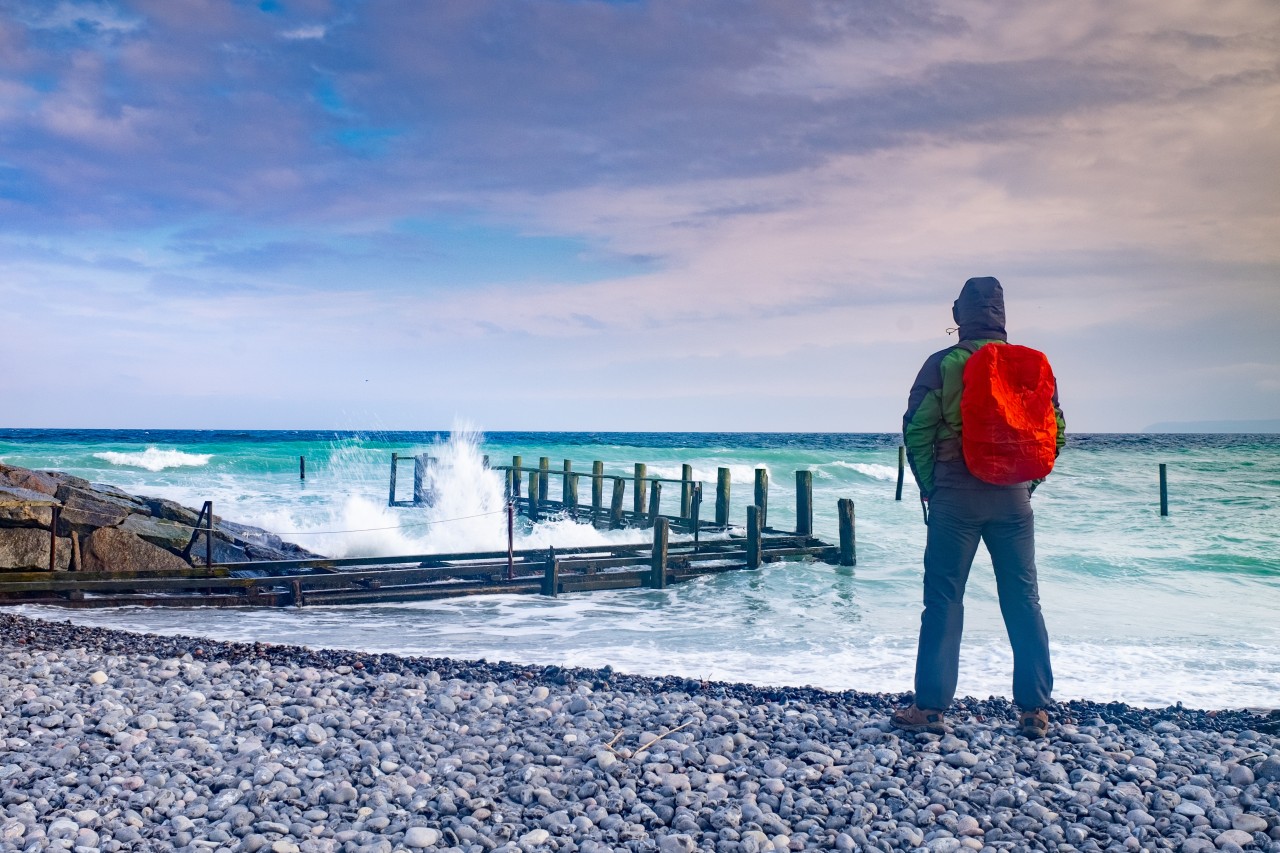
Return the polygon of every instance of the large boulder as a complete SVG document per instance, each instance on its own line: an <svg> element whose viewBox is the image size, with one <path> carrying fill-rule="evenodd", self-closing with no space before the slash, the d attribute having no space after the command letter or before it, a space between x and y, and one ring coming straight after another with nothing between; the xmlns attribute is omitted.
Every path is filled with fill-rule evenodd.
<svg viewBox="0 0 1280 853"><path fill-rule="evenodd" d="M72 531L90 533L98 528L113 527L121 523L132 513L139 512L146 514L150 512L141 503L87 489L62 484L57 491L57 498L63 502L61 517L60 532Z"/></svg>
<svg viewBox="0 0 1280 853"><path fill-rule="evenodd" d="M58 503L50 494L25 488L0 484L0 527L41 527L48 529L52 522L52 505Z"/></svg>
<svg viewBox="0 0 1280 853"><path fill-rule="evenodd" d="M142 497L141 499L152 516L161 519L187 525L194 526L199 513L174 501L160 498Z"/></svg>
<svg viewBox="0 0 1280 853"><path fill-rule="evenodd" d="M29 527L20 528L0 528L0 571L34 571L47 570L49 566L49 556L50 536L48 531ZM69 568L71 557L71 540L60 536L57 540L57 550L55 568L64 571Z"/></svg>
<svg viewBox="0 0 1280 853"><path fill-rule="evenodd" d="M42 493L51 498L56 495L57 489L60 484L58 480L47 473L6 465L0 463L0 485L11 485L15 487Z"/></svg>
<svg viewBox="0 0 1280 853"><path fill-rule="evenodd" d="M239 545L227 541L220 537L216 529L213 539L212 557L215 564L246 562L251 559L249 553ZM191 565L202 566L206 565L205 559L206 553L206 536L202 533L198 533L194 544L190 552Z"/></svg>
<svg viewBox="0 0 1280 853"><path fill-rule="evenodd" d="M189 569L189 564L180 557L164 549L148 542L131 532L110 527L96 529L85 541L82 553L83 569L87 571L160 571Z"/></svg>
<svg viewBox="0 0 1280 853"><path fill-rule="evenodd" d="M182 524L137 514L130 514L117 528L132 533L146 541L176 554L181 554L192 537L192 528Z"/></svg>

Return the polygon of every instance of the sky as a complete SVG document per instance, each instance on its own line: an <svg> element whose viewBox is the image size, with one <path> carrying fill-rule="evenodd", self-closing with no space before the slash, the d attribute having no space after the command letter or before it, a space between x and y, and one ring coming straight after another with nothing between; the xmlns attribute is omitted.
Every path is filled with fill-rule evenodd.
<svg viewBox="0 0 1280 853"><path fill-rule="evenodd" d="M950 307L966 277L993 274L1004 283L1011 340L1046 351L1057 375L1069 431L1135 431L1155 422L1280 418L1280 6L1272 0L983 0L375 0L0 0L0 427L444 429L460 418L487 430L896 431L919 364L952 342Z"/></svg>

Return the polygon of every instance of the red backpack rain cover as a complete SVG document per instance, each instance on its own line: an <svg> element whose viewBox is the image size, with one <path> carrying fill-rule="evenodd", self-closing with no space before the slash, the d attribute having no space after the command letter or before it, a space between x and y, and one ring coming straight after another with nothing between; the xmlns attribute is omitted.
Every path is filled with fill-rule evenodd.
<svg viewBox="0 0 1280 853"><path fill-rule="evenodd" d="M969 471L981 480L997 485L1009 485L1044 478L1052 470L1056 456L1058 426L1053 405L1056 382L1047 358L1042 352L1023 346L1000 343L983 345L965 362L960 406L962 451Z"/></svg>

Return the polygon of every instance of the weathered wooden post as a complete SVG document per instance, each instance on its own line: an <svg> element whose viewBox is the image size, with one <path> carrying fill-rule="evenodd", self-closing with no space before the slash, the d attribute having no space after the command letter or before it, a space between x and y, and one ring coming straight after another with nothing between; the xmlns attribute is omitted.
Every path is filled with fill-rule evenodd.
<svg viewBox="0 0 1280 853"><path fill-rule="evenodd" d="M624 523L623 510L623 505L625 489L625 480L619 477L613 479L613 486L611 499L610 520L610 529L618 529L622 528Z"/></svg>
<svg viewBox="0 0 1280 853"><path fill-rule="evenodd" d="M653 589L664 589L667 585L667 575L669 523L666 518L658 518L654 525L654 533L650 585Z"/></svg>
<svg viewBox="0 0 1280 853"><path fill-rule="evenodd" d="M699 482L694 484L692 491L689 521L690 527L694 537L694 550L696 551L699 543L700 535L700 508L702 501L702 484Z"/></svg>
<svg viewBox="0 0 1280 853"><path fill-rule="evenodd" d="M304 600L302 588L300 580L293 580L290 585L292 602L295 607L300 608L304 606Z"/></svg>
<svg viewBox="0 0 1280 853"><path fill-rule="evenodd" d="M60 522L60 507L55 505L51 507L50 541L49 544L49 571L52 572L56 570L57 551L57 533ZM74 543L74 529L72 535Z"/></svg>
<svg viewBox="0 0 1280 853"><path fill-rule="evenodd" d="M486 453L482 458L482 467L486 470L490 468L490 456Z"/></svg>
<svg viewBox="0 0 1280 853"><path fill-rule="evenodd" d="M549 457L540 457L539 462L539 485L538 500L539 504L545 504L548 499L549 485Z"/></svg>
<svg viewBox="0 0 1280 853"><path fill-rule="evenodd" d="M541 593L546 596L556 597L558 593L558 573L559 569L555 554L554 547L549 547L544 570L544 576L542 584Z"/></svg>
<svg viewBox="0 0 1280 853"><path fill-rule="evenodd" d="M728 526L730 502L730 494L731 470L726 467L719 467L718 471L716 505L716 525L722 527Z"/></svg>
<svg viewBox="0 0 1280 853"><path fill-rule="evenodd" d="M389 496L388 506L394 506L396 499L396 489L398 462L398 453L393 452L391 456L391 460Z"/></svg>
<svg viewBox="0 0 1280 853"><path fill-rule="evenodd" d="M645 527L653 527L660 513L661 489L661 483L655 480L652 484L652 487L649 498L648 512L644 524Z"/></svg>
<svg viewBox="0 0 1280 853"><path fill-rule="evenodd" d="M602 461L593 461L592 468L592 524L598 523L603 501L603 469L604 465Z"/></svg>
<svg viewBox="0 0 1280 853"><path fill-rule="evenodd" d="M689 464L682 464L681 482L681 495L680 516L683 520L689 518L692 493L692 466Z"/></svg>
<svg viewBox="0 0 1280 853"><path fill-rule="evenodd" d="M813 528L812 479L812 472L808 470L796 471L797 503L796 535L811 536Z"/></svg>
<svg viewBox="0 0 1280 853"><path fill-rule="evenodd" d="M1160 511L1160 516L1168 516L1167 468L1165 463L1159 463L1159 470Z"/></svg>
<svg viewBox="0 0 1280 853"><path fill-rule="evenodd" d="M647 466L643 463L635 463L634 470L633 514L638 521L645 511L646 506L647 482L645 478L647 473Z"/></svg>
<svg viewBox="0 0 1280 853"><path fill-rule="evenodd" d="M505 473L505 500L511 501L515 498L516 490L513 485L514 478L515 473L513 469L508 468Z"/></svg>
<svg viewBox="0 0 1280 853"><path fill-rule="evenodd" d="M414 475L413 502L415 506L421 505L425 500L426 495L425 492L426 470L429 463L430 459L426 454L417 454L414 458Z"/></svg>
<svg viewBox="0 0 1280 853"><path fill-rule="evenodd" d="M898 462L897 481L895 495L895 501L901 501L903 492L905 469L905 447L901 444L898 449Z"/></svg>
<svg viewBox="0 0 1280 853"><path fill-rule="evenodd" d="M522 457L518 455L513 456L512 467L515 490L513 494L513 498L519 498L521 485L523 476L522 469Z"/></svg>
<svg viewBox="0 0 1280 853"><path fill-rule="evenodd" d="M305 455L299 457L299 464L300 480L306 480L306 472Z"/></svg>
<svg viewBox="0 0 1280 853"><path fill-rule="evenodd" d="M768 470L764 468L755 469L754 495L755 506L759 508L759 525L762 530L767 526L767 512L769 481Z"/></svg>
<svg viewBox="0 0 1280 853"><path fill-rule="evenodd" d="M540 476L539 472L535 470L530 470L528 481L528 497L526 502L528 518L532 521L537 521L539 510Z"/></svg>
<svg viewBox="0 0 1280 853"><path fill-rule="evenodd" d="M761 526L760 522L761 512L759 507L752 505L747 508L746 568L751 569L759 569L761 562Z"/></svg>
<svg viewBox="0 0 1280 853"><path fill-rule="evenodd" d="M578 513L578 493L579 475L576 473L566 473L565 478L567 482L565 500L566 509L570 512L571 516L576 520Z"/></svg>
<svg viewBox="0 0 1280 853"><path fill-rule="evenodd" d="M572 461L569 459L563 459L562 494L562 503L567 507L569 504L570 480L572 472Z"/></svg>
<svg viewBox="0 0 1280 853"><path fill-rule="evenodd" d="M509 498L506 506L507 516L507 581L514 580L514 502ZM510 480L511 471L508 471L508 480Z"/></svg>
<svg viewBox="0 0 1280 853"><path fill-rule="evenodd" d="M853 499L838 499L839 538L840 566L856 566L855 508Z"/></svg>
<svg viewBox="0 0 1280 853"><path fill-rule="evenodd" d="M206 504L208 512L206 524L206 563L206 567L213 567L212 553L213 547L213 540L214 510L212 501L207 501Z"/></svg>

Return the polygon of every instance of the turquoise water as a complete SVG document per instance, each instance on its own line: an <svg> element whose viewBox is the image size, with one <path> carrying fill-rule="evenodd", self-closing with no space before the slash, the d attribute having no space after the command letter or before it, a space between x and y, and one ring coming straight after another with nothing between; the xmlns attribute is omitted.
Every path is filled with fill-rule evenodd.
<svg viewBox="0 0 1280 853"><path fill-rule="evenodd" d="M212 499L219 515L261 526L327 555L401 554L505 547L501 479L481 465L481 453L500 465L519 453L528 465L547 455L556 469L566 457L583 473L599 458L609 473L630 474L634 462L646 462L651 476L679 477L681 463L691 463L710 497L721 465L733 471L733 521L742 524L757 466L770 470L769 524L788 528L794 521L794 471L813 470L816 533L835 542L837 498L855 499L859 565L849 570L814 562L794 563L696 581L666 590L576 594L552 600L511 595L445 602L276 611L159 611L136 608L82 613L27 607L30 614L158 632L201 633L220 638L569 665L612 666L622 671L874 691L909 690L920 607L920 563L925 531L909 475L903 502L895 502L897 435L500 433L454 439L433 433L186 432L0 430L0 461L35 468L54 468L136 492L197 504ZM1280 436L1087 435L1072 438L1054 474L1035 496L1042 600L1055 653L1056 696L1159 705L1280 708ZM986 554L981 551L969 587L960 692L971 695L1008 695L1011 663ZM430 452L440 458L439 503L429 509L387 507L388 464L392 453ZM636 532L602 532L560 518L519 530L517 547L563 546L641 539ZM1170 516L1158 515L1157 464L1169 465ZM678 491L667 487L663 511L676 512ZM307 479L298 477L298 456L306 456Z"/></svg>

